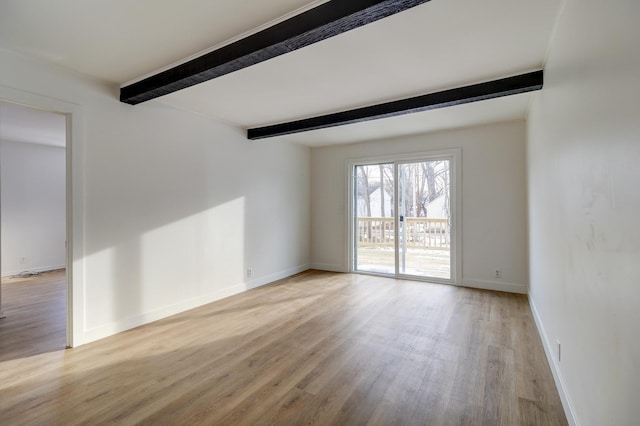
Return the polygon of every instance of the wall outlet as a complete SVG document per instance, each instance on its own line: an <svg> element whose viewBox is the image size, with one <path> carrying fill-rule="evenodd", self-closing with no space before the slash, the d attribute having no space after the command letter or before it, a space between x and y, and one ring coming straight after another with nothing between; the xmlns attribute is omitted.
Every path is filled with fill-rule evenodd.
<svg viewBox="0 0 640 426"><path fill-rule="evenodd" d="M501 268L496 268L495 271L495 278L502 278L502 272Z"/></svg>
<svg viewBox="0 0 640 426"><path fill-rule="evenodd" d="M557 341L557 353L558 361L560 364L561 360L561 343L559 339Z"/></svg>
<svg viewBox="0 0 640 426"><path fill-rule="evenodd" d="M246 273L247 278L251 278L252 276L252 268L247 268Z"/></svg>

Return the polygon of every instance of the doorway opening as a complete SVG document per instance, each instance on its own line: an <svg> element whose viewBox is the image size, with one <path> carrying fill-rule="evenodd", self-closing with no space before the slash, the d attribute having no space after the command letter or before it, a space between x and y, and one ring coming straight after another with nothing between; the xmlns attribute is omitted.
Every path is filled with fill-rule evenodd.
<svg viewBox="0 0 640 426"><path fill-rule="evenodd" d="M69 310L67 306L69 287L66 271L68 266L67 231L68 212L67 116L7 102L0 101L0 267L2 282L0 289L0 312L5 318L0 320L0 332L3 343L0 348L0 358L29 356L48 351L64 349L68 344Z"/></svg>
<svg viewBox="0 0 640 426"><path fill-rule="evenodd" d="M354 272L400 277L456 284L459 277L459 229L457 195L459 151L435 154L426 154L410 158L354 161L350 166L351 207L350 224L351 234L350 255L350 268Z"/></svg>

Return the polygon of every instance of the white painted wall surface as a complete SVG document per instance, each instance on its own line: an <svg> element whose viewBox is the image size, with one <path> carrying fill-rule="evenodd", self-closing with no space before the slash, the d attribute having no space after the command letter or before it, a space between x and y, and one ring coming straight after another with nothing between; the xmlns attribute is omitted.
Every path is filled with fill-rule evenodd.
<svg viewBox="0 0 640 426"><path fill-rule="evenodd" d="M602 2L591 0L568 0L550 47L550 54L545 70L545 88L535 98L528 124L531 302L537 312L540 327L564 398L571 406L571 417L580 425L637 425L640 421L640 251L640 2L633 0ZM562 344L561 362L557 358L557 338Z"/></svg>
<svg viewBox="0 0 640 426"><path fill-rule="evenodd" d="M396 139L341 146L334 146L312 149L312 202L312 263L315 268L342 271L347 270L346 252L348 237L346 229L347 176L345 163L347 159L456 148L462 149L462 235L463 239L462 272L464 285L526 293L528 276L527 259L525 124L522 120L491 125ZM502 267L503 279L494 278L495 267Z"/></svg>
<svg viewBox="0 0 640 426"><path fill-rule="evenodd" d="M0 85L79 105L83 112L84 176L85 229L84 254L84 343L307 269L309 262L309 172L310 150L305 147L283 143L248 141L242 131L202 116L168 107L156 101L134 106L119 103L117 88L103 85L0 49ZM253 277L249 279L244 275L247 267L253 268Z"/></svg>
<svg viewBox="0 0 640 426"><path fill-rule="evenodd" d="M43 271L65 267L66 261L65 241L66 237L66 181L65 148L1 140L0 145L1 218L2 244L2 276L14 275L24 271Z"/></svg>

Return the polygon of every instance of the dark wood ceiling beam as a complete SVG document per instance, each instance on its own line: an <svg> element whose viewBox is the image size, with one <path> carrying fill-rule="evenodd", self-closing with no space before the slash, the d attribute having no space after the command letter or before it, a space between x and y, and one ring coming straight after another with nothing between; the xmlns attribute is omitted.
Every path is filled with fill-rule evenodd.
<svg viewBox="0 0 640 426"><path fill-rule="evenodd" d="M204 82L332 37L419 5L430 0L332 0L268 28L187 62L121 88L120 101L134 105L152 99Z"/></svg>
<svg viewBox="0 0 640 426"><path fill-rule="evenodd" d="M529 73L515 76L414 97L360 108L316 117L262 127L249 129L247 133L248 138L253 140L278 136L350 124L443 108L473 102L543 89L543 70Z"/></svg>

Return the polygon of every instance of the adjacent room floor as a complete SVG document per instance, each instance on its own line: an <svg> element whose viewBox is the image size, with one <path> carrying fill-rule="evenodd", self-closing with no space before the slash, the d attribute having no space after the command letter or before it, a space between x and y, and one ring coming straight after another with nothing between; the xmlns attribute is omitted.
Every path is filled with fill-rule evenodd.
<svg viewBox="0 0 640 426"><path fill-rule="evenodd" d="M123 424L404 424L564 425L566 420L525 296L368 276L311 271L75 349L54 350L45 333L34 333L32 343L15 338L14 345L27 345L31 351L14 350L4 342L9 333L27 336L32 332L7 331L12 312L0 329L2 355L0 365L0 418L9 424L98 424L112 422ZM23 308L36 317L42 306L34 302ZM40 329L43 324L25 326Z"/></svg>
<svg viewBox="0 0 640 426"><path fill-rule="evenodd" d="M6 318L0 320L0 362L22 358L49 352L63 350L66 345L66 279L64 270L57 270L30 277L2 277L2 308ZM0 372L4 366L0 364Z"/></svg>

